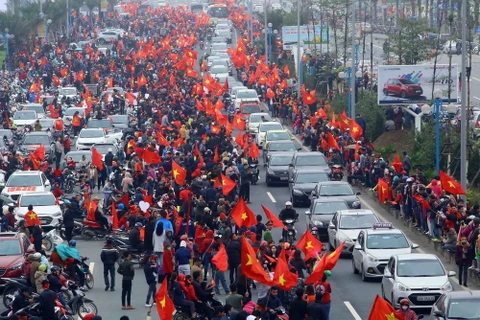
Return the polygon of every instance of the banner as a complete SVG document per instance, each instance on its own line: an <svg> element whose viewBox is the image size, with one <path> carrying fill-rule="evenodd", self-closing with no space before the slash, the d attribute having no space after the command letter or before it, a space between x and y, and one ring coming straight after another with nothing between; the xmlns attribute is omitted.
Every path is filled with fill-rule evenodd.
<svg viewBox="0 0 480 320"><path fill-rule="evenodd" d="M328 31L328 26L315 26L315 28L310 25L308 26L300 26L300 39L305 45L316 44L327 44L329 40ZM292 45L296 45L298 41L298 26L282 26L282 32L283 50L292 50Z"/></svg>
<svg viewBox="0 0 480 320"><path fill-rule="evenodd" d="M435 89L442 89L442 100L448 103L448 92L450 88L450 102L457 102L459 89L458 76L458 68L457 64L452 64L449 78L449 64L437 64L434 77L434 64L426 64L424 65L388 65L378 66L378 105L404 105L430 103L433 98L432 93L433 84L435 80Z"/></svg>

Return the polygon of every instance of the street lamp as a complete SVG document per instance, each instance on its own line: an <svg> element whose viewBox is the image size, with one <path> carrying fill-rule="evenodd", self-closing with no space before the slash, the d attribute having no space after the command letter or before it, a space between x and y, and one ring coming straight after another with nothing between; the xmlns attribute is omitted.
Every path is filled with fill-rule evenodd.
<svg viewBox="0 0 480 320"><path fill-rule="evenodd" d="M5 66L5 67L8 72L9 68L9 29L7 28L5 28L4 41L5 39L6 49Z"/></svg>
<svg viewBox="0 0 480 320"><path fill-rule="evenodd" d="M50 19L46 20L46 29L45 40L48 44L48 33L49 29L48 31L50 24L51 26L52 21L53 20Z"/></svg>
<svg viewBox="0 0 480 320"><path fill-rule="evenodd" d="M361 73L359 77L357 74L357 69L359 61L359 41L355 39L353 42L352 55L352 60L353 60L352 64L353 72L357 78L361 78ZM351 85L351 97L350 116L351 118L355 118L356 94L357 82L355 78L355 81L351 81L350 85ZM352 35L353 39L354 35Z"/></svg>
<svg viewBox="0 0 480 320"><path fill-rule="evenodd" d="M435 162L436 172L439 176L440 166L440 120L442 104L442 99L443 94L442 90L437 88L433 92L433 105L436 121L435 126L436 124L435 151ZM422 114L428 114L432 113L432 107L427 104L422 107ZM451 106L447 106L447 112L451 113Z"/></svg>
<svg viewBox="0 0 480 320"><path fill-rule="evenodd" d="M357 84L356 85L357 80L361 78L362 74L360 70L356 71L353 75L353 71L354 63L350 60L345 63L346 68L346 72L339 72L338 77L343 80L347 80L347 86L350 91L347 96L347 111L348 115L353 119L355 115L354 112L353 107L355 100L355 92ZM352 79L354 75L355 79Z"/></svg>
<svg viewBox="0 0 480 320"><path fill-rule="evenodd" d="M302 41L300 41L297 45L297 62L298 74L298 78L297 85L298 83L297 93L298 99L301 99L301 88L303 77L303 64L302 60L303 50L304 42Z"/></svg>

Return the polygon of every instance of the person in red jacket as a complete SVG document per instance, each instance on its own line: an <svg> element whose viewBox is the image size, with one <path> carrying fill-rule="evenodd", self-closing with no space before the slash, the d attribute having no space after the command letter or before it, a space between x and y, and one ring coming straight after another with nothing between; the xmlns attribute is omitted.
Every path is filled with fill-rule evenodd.
<svg viewBox="0 0 480 320"><path fill-rule="evenodd" d="M64 193L63 192L60 188L60 186L58 182L55 182L54 190L53 191L53 195L57 198L61 197Z"/></svg>
<svg viewBox="0 0 480 320"><path fill-rule="evenodd" d="M178 281L180 284L185 294L187 300L198 302L199 300L195 294L195 290L192 284L192 278L190 274L186 276L182 274L181 273L178 277Z"/></svg>
<svg viewBox="0 0 480 320"><path fill-rule="evenodd" d="M205 237L202 243L201 249L200 253L203 254L204 277L204 281L206 281L206 278L207 274L210 264L212 258L212 254L213 248L215 241L214 237L214 233L212 230L208 230L205 235Z"/></svg>
<svg viewBox="0 0 480 320"><path fill-rule="evenodd" d="M169 244L165 244L164 249L163 256L163 260L162 271L159 275L159 283L162 283L164 278L170 279L170 275L173 273L174 269L174 260L175 254L173 249L171 245Z"/></svg>

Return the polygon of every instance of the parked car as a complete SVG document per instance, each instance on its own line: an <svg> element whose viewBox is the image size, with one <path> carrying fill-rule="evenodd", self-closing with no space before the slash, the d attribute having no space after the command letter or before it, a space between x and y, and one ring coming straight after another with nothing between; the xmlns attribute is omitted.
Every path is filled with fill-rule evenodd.
<svg viewBox="0 0 480 320"><path fill-rule="evenodd" d="M30 152L34 152L38 148L43 145L45 149L45 160L52 164L55 160L55 142L50 132L42 131L35 131L25 134L23 139L19 146L19 150L25 153Z"/></svg>
<svg viewBox="0 0 480 320"><path fill-rule="evenodd" d="M40 220L42 227L48 227L52 228L60 224L60 221L62 217L62 211L60 206L57 202L55 196L50 192L40 192L38 193L28 193L20 195L18 202L18 205L15 209L14 213L17 221L24 219L25 215L28 211L28 206L33 204L34 210L38 216Z"/></svg>
<svg viewBox="0 0 480 320"><path fill-rule="evenodd" d="M24 272L23 267L27 256L27 252L34 252L33 244L30 241L28 236L24 233L2 232L0 235L0 278L18 278L22 276Z"/></svg>

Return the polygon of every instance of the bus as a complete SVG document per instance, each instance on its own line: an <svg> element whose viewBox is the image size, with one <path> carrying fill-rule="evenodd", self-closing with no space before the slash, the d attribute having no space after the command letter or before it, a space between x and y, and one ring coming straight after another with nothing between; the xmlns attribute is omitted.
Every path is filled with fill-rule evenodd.
<svg viewBox="0 0 480 320"><path fill-rule="evenodd" d="M208 6L207 14L208 14L210 18L224 19L228 18L229 14L229 10L227 6L228 5L216 3Z"/></svg>

